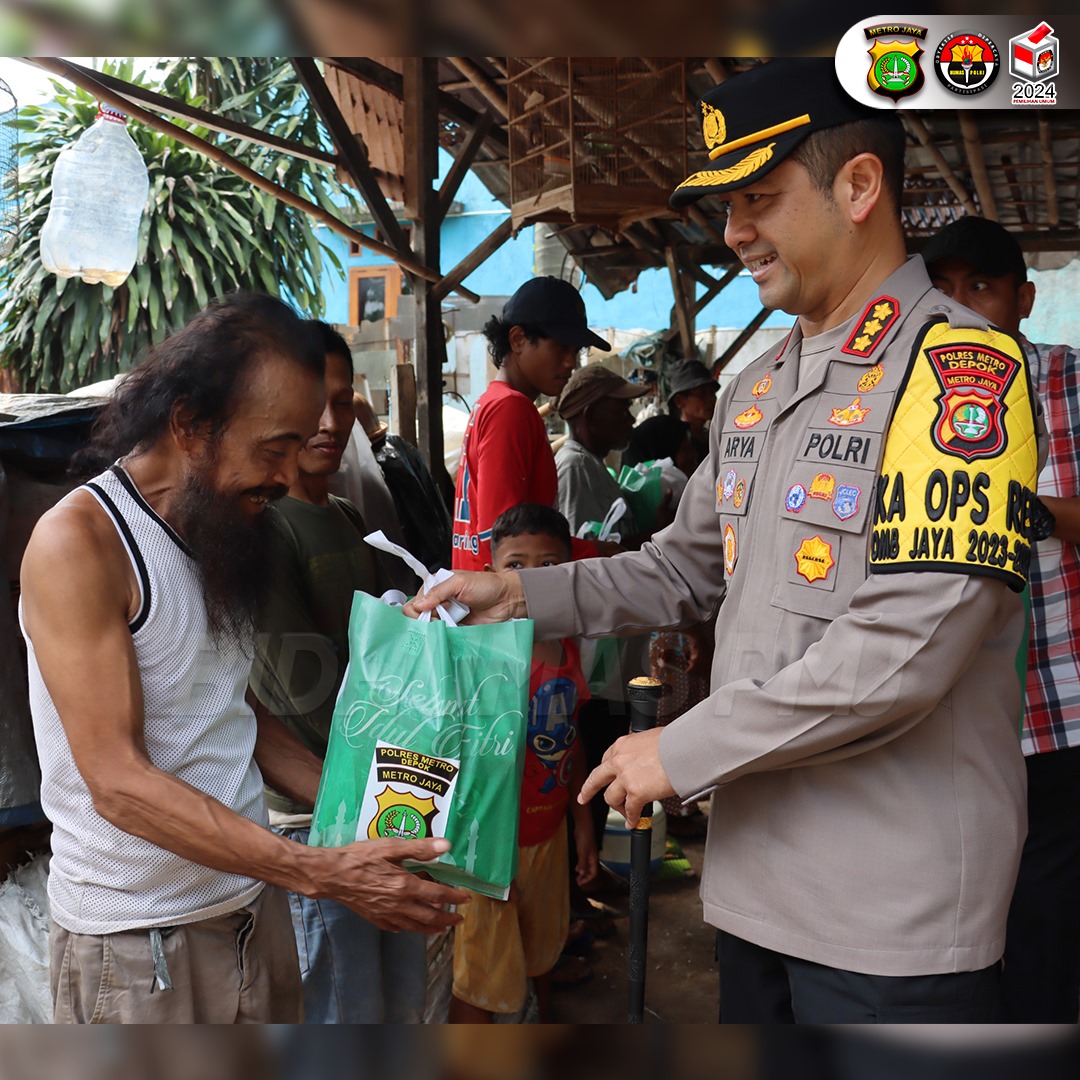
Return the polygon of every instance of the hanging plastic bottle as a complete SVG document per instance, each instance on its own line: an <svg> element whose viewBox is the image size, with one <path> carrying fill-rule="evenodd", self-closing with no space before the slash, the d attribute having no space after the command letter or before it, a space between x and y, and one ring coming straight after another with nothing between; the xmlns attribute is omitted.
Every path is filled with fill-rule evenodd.
<svg viewBox="0 0 1080 1080"><path fill-rule="evenodd" d="M149 190L148 172L137 148L126 129L127 115L103 104L94 123L71 145L58 154L53 172L50 209L41 234L40 249L43 268L62 277L80 276L86 283L116 286L125 282L137 259L139 225Z"/></svg>

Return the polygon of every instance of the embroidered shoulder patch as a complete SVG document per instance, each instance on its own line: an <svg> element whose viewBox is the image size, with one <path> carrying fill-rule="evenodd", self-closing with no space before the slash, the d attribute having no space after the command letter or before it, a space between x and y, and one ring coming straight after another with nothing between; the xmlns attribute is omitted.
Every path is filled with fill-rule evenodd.
<svg viewBox="0 0 1080 1080"><path fill-rule="evenodd" d="M842 346L841 351L848 354L867 358L874 352L898 317L900 313L899 303L895 298L883 295L870 302L846 343Z"/></svg>
<svg viewBox="0 0 1080 1080"><path fill-rule="evenodd" d="M1037 474L1037 442L1031 393L1019 344L1005 332L954 328L943 320L929 323L912 354L909 371L887 435L885 453L875 499L869 568L878 573L926 569L995 576L1019 592L1026 583L1030 563Z"/></svg>

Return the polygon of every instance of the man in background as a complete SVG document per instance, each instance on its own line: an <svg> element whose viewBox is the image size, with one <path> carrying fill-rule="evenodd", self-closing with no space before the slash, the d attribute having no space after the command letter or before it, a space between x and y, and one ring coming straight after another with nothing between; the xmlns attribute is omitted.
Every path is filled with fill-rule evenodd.
<svg viewBox="0 0 1080 1080"><path fill-rule="evenodd" d="M336 698L349 660L349 619L355 591L378 596L387 588L375 550L362 541L368 530L356 506L330 493L329 482L339 466L354 423L353 362L346 340L323 321L313 324L326 358L325 402L316 433L300 449L297 474L286 495L266 509L270 549L269 590L260 615L250 684L265 735L255 759L278 752L272 735L285 729L321 761L326 757ZM332 897L310 897L291 889L288 894L303 981L306 1023L417 1023L422 1020L426 996L426 940L422 934L385 932ZM311 799L294 797L271 786L265 790L271 824L279 834L299 844L308 844L312 815Z"/></svg>
<svg viewBox="0 0 1080 1080"><path fill-rule="evenodd" d="M1036 297L1018 241L999 223L970 216L951 223L930 240L923 253L932 282L943 292L1019 338L1030 367L1032 384L1043 403L1050 441L1048 459L1038 479L1038 497L1054 519L1048 538L1034 545L1030 581L1031 616L1022 740L1028 778L1028 832L1007 924L1003 994L1006 1021L1076 1024L1080 1007L1080 547L1080 365L1076 351L1065 345L1032 344L1020 333L1020 322L1030 315Z"/></svg>

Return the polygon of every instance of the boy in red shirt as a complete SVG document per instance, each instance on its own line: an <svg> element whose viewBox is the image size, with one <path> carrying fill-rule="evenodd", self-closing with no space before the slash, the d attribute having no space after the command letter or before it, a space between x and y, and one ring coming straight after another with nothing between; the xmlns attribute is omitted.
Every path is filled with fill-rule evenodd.
<svg viewBox="0 0 1080 1080"><path fill-rule="evenodd" d="M474 407L463 441L455 494L452 565L455 570L482 570L491 563L490 540L493 521L507 509L526 502L554 506L558 481L547 433L534 403L541 394L557 397L578 365L578 353L588 345L609 352L611 345L588 329L584 301L571 283L548 276L527 280L504 305L501 317L492 317L484 328L492 360L499 373ZM584 541L573 541L575 559L597 554L596 546Z"/></svg>
<svg viewBox="0 0 1080 1080"><path fill-rule="evenodd" d="M565 946L569 925L569 892L566 827L567 807L571 807L577 851L576 879L581 886L595 878L599 861L589 812L576 798L585 777L584 759L577 749L576 713L589 694L573 638L534 644L527 739L519 822L519 869L506 902L477 895L461 912L464 921L456 928L450 1022L491 1022L494 1013L518 1013L525 1001L528 976L534 979L542 1022L547 1019L550 973ZM491 529L491 570L504 571L555 565L570 560L570 531L566 519L550 506L526 503L502 513Z"/></svg>

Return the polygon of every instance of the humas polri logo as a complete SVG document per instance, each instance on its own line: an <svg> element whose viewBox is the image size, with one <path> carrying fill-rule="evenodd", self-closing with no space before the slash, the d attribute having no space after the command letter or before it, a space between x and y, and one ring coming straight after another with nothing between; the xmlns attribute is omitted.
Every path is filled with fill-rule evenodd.
<svg viewBox="0 0 1080 1080"><path fill-rule="evenodd" d="M935 69L940 82L949 90L960 95L973 95L986 90L994 81L999 71L1000 61L997 47L989 37L976 31L964 30L947 35L938 46L935 56Z"/></svg>

